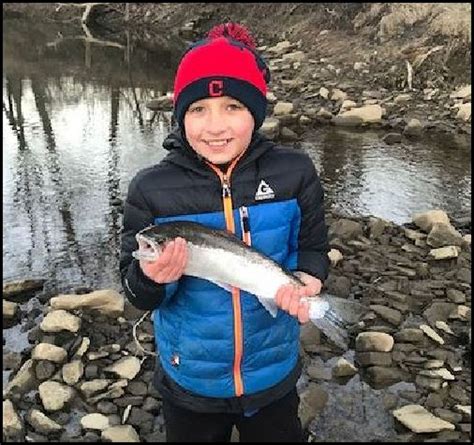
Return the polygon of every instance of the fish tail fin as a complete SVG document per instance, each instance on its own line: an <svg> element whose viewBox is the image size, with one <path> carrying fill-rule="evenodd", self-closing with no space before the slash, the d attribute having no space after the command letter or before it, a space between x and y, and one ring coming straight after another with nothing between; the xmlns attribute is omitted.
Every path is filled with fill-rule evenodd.
<svg viewBox="0 0 474 445"><path fill-rule="evenodd" d="M328 310L324 316L319 318L310 318L311 322L325 334L328 339L332 341L336 345L342 349L346 351L349 346L349 334L340 322L339 323L340 318L336 316L338 318L333 318L331 313L332 311Z"/></svg>

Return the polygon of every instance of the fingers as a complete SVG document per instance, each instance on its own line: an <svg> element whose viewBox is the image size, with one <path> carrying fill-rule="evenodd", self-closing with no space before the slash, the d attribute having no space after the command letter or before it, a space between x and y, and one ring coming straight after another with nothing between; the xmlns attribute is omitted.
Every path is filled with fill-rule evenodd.
<svg viewBox="0 0 474 445"><path fill-rule="evenodd" d="M302 323L309 321L309 303L302 298L302 297L314 295L311 288L300 286L284 285L279 288L275 297L275 301L278 307L295 317Z"/></svg>
<svg viewBox="0 0 474 445"><path fill-rule="evenodd" d="M167 244L163 251L157 260L153 262L139 262L145 274L158 283L168 283L179 279L182 275L186 266L188 257L186 242L183 238L177 238L176 239Z"/></svg>
<svg viewBox="0 0 474 445"><path fill-rule="evenodd" d="M181 277L184 271L187 261L187 252L186 241L181 238L176 238L174 245L174 250L171 262L169 267L168 274L167 278L171 281L175 281Z"/></svg>

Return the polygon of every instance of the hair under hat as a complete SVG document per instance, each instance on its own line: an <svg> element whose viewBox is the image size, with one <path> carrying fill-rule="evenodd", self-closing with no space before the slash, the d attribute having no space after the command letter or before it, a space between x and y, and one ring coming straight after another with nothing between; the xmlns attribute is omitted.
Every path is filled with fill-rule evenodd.
<svg viewBox="0 0 474 445"><path fill-rule="evenodd" d="M182 129L185 112L192 103L198 100L211 97L229 96L238 100L248 108L255 121L255 131L261 126L265 118L267 103L266 96L270 73L263 59L257 54L255 42L249 32L244 26L232 23L226 23L215 27L210 30L206 38L197 42L190 47L184 55L178 67L174 84L174 115L179 125Z"/></svg>

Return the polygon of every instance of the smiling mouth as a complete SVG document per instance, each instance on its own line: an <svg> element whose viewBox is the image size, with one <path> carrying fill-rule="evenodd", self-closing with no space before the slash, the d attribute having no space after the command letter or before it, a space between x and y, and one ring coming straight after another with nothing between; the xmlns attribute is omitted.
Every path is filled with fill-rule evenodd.
<svg viewBox="0 0 474 445"><path fill-rule="evenodd" d="M233 139L222 139L216 140L218 139L214 140L203 140L206 144L207 145L212 148L222 148L228 145L232 140Z"/></svg>

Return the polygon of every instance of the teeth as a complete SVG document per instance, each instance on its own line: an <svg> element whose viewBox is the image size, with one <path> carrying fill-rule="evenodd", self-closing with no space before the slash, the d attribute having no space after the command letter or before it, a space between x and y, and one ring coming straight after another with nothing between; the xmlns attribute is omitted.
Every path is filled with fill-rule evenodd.
<svg viewBox="0 0 474 445"><path fill-rule="evenodd" d="M211 141L207 141L207 144L213 146L222 146L227 144L229 140L225 139L227 140Z"/></svg>

